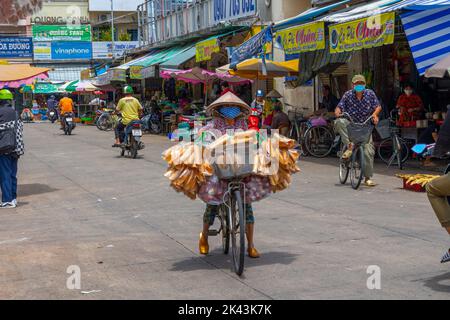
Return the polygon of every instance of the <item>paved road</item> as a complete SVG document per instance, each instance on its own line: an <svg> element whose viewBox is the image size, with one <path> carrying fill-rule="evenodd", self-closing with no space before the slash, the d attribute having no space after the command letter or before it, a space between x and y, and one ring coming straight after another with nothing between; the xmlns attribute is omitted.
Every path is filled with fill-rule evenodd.
<svg viewBox="0 0 450 320"><path fill-rule="evenodd" d="M438 224L424 195L399 189L401 181L385 170L375 177L380 186L373 189L362 188L359 192L337 184L335 159L304 159L300 164L303 171L295 177L291 188L254 205L257 219L256 230L256 244L262 255L261 259L247 260L244 276L240 279L230 271L229 257L221 254L219 239L211 238L211 255L204 257L198 254L197 244L204 204L199 201L192 201L173 191L164 177L165 165L159 154L170 145L167 139L157 136L145 136L147 147L138 160L118 158L118 151L111 148L112 133L101 132L92 127L78 127L71 138L61 135L55 124L26 124L25 133L27 152L20 162L20 208L0 212L0 299L293 299L405 299L450 299L450 266L438 264L449 239ZM378 265L381 269L381 290L367 290L368 265ZM81 290L68 290L66 284L69 274L65 272L70 265L79 266L81 271Z"/></svg>

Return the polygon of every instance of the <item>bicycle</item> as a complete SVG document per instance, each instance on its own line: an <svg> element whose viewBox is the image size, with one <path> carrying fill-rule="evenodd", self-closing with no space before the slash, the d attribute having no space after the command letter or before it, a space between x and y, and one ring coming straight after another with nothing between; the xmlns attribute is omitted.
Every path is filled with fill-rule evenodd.
<svg viewBox="0 0 450 320"><path fill-rule="evenodd" d="M307 127L307 123L308 119L304 118L303 114L296 111L288 111L288 116L291 122L291 126L290 130L289 137L297 142L300 155L304 156L308 155L304 142L304 138Z"/></svg>
<svg viewBox="0 0 450 320"><path fill-rule="evenodd" d="M372 124L367 124L374 116L369 117L364 123L355 123L348 113L343 113L343 115L349 117L350 123L347 127L349 139L353 145L352 154L351 158L347 159L343 157L348 147L342 144L339 160L339 179L341 184L345 184L349 175L352 188L356 190L359 188L363 178L365 163L363 145L368 142L372 134L374 127Z"/></svg>
<svg viewBox="0 0 450 320"><path fill-rule="evenodd" d="M307 124L308 128L305 133L304 140L305 138L305 146L308 153L317 158L322 158L328 156L332 150L335 138L334 133L329 127L330 126L324 124L316 125L313 123L313 119L310 119Z"/></svg>
<svg viewBox="0 0 450 320"><path fill-rule="evenodd" d="M231 249L234 272L238 275L242 275L244 269L245 247L245 235L246 225L245 212L246 204L245 193L245 185L242 180L253 173L253 164L234 165L228 164L222 165L214 164L214 170L219 179L227 180L227 189L224 195L224 199L223 204L219 206L219 210L217 216L220 222L220 230L209 230L209 235L215 235L222 234L222 245L224 254L228 254L231 241Z"/></svg>
<svg viewBox="0 0 450 320"><path fill-rule="evenodd" d="M377 131L383 140L379 144L377 149L377 153L380 159L387 164L388 168L395 162L400 170L403 170L403 165L407 160L409 156L409 148L407 143L404 139L399 136L400 129L395 125L395 120L394 120L392 112L397 111L392 109L390 119L382 120L376 127Z"/></svg>

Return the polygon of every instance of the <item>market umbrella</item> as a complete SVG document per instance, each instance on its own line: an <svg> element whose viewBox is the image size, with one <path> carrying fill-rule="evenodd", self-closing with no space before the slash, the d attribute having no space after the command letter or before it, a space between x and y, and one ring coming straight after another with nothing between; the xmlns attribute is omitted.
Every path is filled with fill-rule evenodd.
<svg viewBox="0 0 450 320"><path fill-rule="evenodd" d="M75 91L80 92L93 92L98 90L100 89L91 83L93 82L86 80L82 80L84 81L79 81L75 89Z"/></svg>
<svg viewBox="0 0 450 320"><path fill-rule="evenodd" d="M284 62L277 62L270 60L265 60L265 67L267 71L265 75L263 71L264 65L263 59L251 58L253 59L248 59L236 65L236 70L230 69L229 64L216 69L217 73L227 73L231 75L238 76L243 78L260 80L269 79L277 77L282 77L294 75L298 74L298 68L299 60L292 60Z"/></svg>
<svg viewBox="0 0 450 320"><path fill-rule="evenodd" d="M76 91L76 86L79 81L78 80L74 80L76 81L67 82L63 85L58 88L58 91L61 92L72 92Z"/></svg>
<svg viewBox="0 0 450 320"><path fill-rule="evenodd" d="M34 83L38 79L48 79L48 72L52 69L46 68L41 68L33 67L28 64L6 64L4 65L0 65L0 88L6 87L13 88L19 88L23 85L29 85Z"/></svg>
<svg viewBox="0 0 450 320"><path fill-rule="evenodd" d="M196 84L201 83L205 84L205 106L207 103L207 93L206 86L213 80L218 79L235 84L241 84L250 82L250 80L242 78L238 76L222 73L213 72L197 67L187 70L164 69L160 72L160 76L167 79L172 77L178 80L190 83Z"/></svg>
<svg viewBox="0 0 450 320"><path fill-rule="evenodd" d="M433 66L426 70L425 75L426 78L440 78L449 77L450 75L450 55L448 55L442 59L435 64Z"/></svg>

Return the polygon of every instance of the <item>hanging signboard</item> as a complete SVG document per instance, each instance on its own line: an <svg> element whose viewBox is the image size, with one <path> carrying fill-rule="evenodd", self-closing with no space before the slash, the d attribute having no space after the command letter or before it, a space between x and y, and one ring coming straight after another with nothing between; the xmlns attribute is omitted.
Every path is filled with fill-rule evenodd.
<svg viewBox="0 0 450 320"><path fill-rule="evenodd" d="M109 75L110 73L110 81L115 81L126 82L126 70L124 69L110 69L108 72Z"/></svg>
<svg viewBox="0 0 450 320"><path fill-rule="evenodd" d="M196 44L196 62L211 60L212 54L220 51L219 41L217 37L213 39L209 39L209 40L202 41Z"/></svg>
<svg viewBox="0 0 450 320"><path fill-rule="evenodd" d="M29 58L33 56L33 46L31 37L0 37L0 58Z"/></svg>
<svg viewBox="0 0 450 320"><path fill-rule="evenodd" d="M339 24L329 26L330 53L338 53L346 51L353 51L368 48L376 47L388 44L392 44L394 40L395 26L395 12L383 14Z"/></svg>
<svg viewBox="0 0 450 320"><path fill-rule="evenodd" d="M320 50L325 48L324 22L317 22L294 27L282 30L276 33L276 41L282 45L286 54L298 54L298 53L311 51Z"/></svg>
<svg viewBox="0 0 450 320"><path fill-rule="evenodd" d="M32 31L33 33L33 40L36 41L91 41L91 25L75 25L71 26L63 25L33 25Z"/></svg>
<svg viewBox="0 0 450 320"><path fill-rule="evenodd" d="M135 65L137 66L132 66L129 68L130 72L130 78L133 79L143 79L142 75L141 71L142 73L143 66L141 66Z"/></svg>

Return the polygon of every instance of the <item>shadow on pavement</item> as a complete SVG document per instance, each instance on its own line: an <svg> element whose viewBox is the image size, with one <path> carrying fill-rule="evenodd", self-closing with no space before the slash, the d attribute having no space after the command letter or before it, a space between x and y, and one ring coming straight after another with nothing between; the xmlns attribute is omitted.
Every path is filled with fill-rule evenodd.
<svg viewBox="0 0 450 320"><path fill-rule="evenodd" d="M36 183L37 184L23 184L18 186L18 193L20 197L24 197L27 196L40 194L53 192L59 190L57 189L52 188L49 186L44 184L40 184Z"/></svg>
<svg viewBox="0 0 450 320"><path fill-rule="evenodd" d="M425 280L424 285L434 291L448 293L450 293L450 272L447 272L447 273L437 276L431 278L427 280ZM447 282L447 284L441 283L442 282Z"/></svg>
<svg viewBox="0 0 450 320"><path fill-rule="evenodd" d="M232 259L231 252L227 255L223 254L221 250L217 249L210 253L209 255L190 258L174 263L170 271L182 271L187 272L187 271L210 270L213 266L220 269L230 269L232 266ZM261 252L261 257L256 259L252 259L245 255L245 268L251 268L256 266L275 265L277 264L288 265L295 261L299 255L285 252Z"/></svg>

